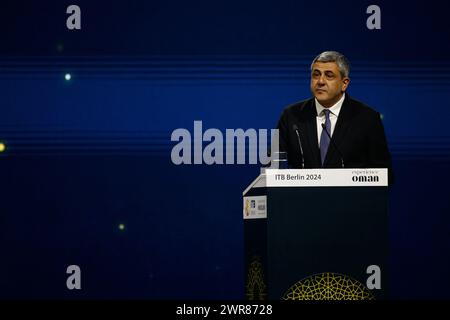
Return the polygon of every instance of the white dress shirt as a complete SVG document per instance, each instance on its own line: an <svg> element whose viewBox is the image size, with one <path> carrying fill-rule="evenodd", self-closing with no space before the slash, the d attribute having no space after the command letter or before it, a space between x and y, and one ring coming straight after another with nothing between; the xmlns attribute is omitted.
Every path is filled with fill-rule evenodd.
<svg viewBox="0 0 450 320"><path fill-rule="evenodd" d="M315 103L317 114L316 118L317 126L318 145L320 145L320 139L323 129L321 125L326 120L325 115L323 111L324 109L328 109L330 111L330 115L331 129L330 136L332 136L334 131L335 127L343 102L345 98L345 92L344 94L338 102L331 107L330 108L326 108L321 105L318 101L319 100L315 99Z"/></svg>

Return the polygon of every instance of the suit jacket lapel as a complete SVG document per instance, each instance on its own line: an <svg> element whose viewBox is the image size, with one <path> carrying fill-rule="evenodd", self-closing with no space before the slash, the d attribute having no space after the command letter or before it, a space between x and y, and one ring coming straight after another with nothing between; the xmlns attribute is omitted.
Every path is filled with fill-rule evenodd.
<svg viewBox="0 0 450 320"><path fill-rule="evenodd" d="M316 120L317 112L315 106L315 101L313 97L305 106L305 117L306 139L308 143L311 153L313 162L312 165L313 168L321 168L320 152L317 137L317 125Z"/></svg>
<svg viewBox="0 0 450 320"><path fill-rule="evenodd" d="M350 98L347 93L340 111L332 137L333 142L330 143L327 154L325 159L324 166L325 167L330 164L341 163L341 158L339 153L336 149L336 146L342 153L342 143L348 130L351 121L350 121L353 116L352 108L351 103L349 99ZM345 164L345 157L344 162Z"/></svg>

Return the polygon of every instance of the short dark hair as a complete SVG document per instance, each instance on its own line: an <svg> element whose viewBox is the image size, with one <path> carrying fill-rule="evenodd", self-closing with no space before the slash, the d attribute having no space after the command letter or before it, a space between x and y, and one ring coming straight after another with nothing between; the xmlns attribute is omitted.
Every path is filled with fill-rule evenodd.
<svg viewBox="0 0 450 320"><path fill-rule="evenodd" d="M350 68L350 64L347 58L342 54L336 51L325 51L316 56L311 65L310 69L312 70L314 63L319 62L334 62L336 63L338 67L342 77L349 77Z"/></svg>

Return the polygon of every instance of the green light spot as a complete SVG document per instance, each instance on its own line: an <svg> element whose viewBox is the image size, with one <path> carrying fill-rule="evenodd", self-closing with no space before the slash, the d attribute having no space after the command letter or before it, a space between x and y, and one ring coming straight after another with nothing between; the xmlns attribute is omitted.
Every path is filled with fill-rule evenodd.
<svg viewBox="0 0 450 320"><path fill-rule="evenodd" d="M57 44L56 48L58 52L61 52L59 53L63 52L64 48L63 44L62 43L58 43L60 44Z"/></svg>

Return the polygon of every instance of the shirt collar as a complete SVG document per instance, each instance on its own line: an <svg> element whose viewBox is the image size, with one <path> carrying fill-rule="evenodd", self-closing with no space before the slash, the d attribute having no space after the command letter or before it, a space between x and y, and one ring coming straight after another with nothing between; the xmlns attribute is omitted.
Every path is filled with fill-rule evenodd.
<svg viewBox="0 0 450 320"><path fill-rule="evenodd" d="M332 107L328 108L323 107L318 101L315 97L315 103L317 114L318 116L322 116L322 111L325 109L327 109L333 114L337 117L338 117L340 111L344 100L345 98L345 93L344 93L340 100L335 103Z"/></svg>

